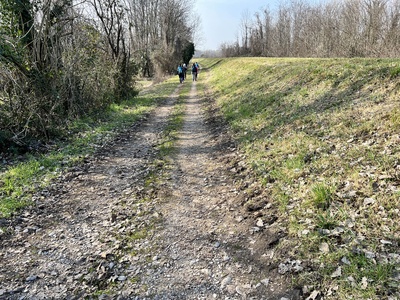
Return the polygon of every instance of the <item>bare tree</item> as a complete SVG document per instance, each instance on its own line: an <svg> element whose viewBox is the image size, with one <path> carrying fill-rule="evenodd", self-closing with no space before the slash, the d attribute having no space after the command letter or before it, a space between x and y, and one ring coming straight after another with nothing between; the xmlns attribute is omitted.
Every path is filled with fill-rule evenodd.
<svg viewBox="0 0 400 300"><path fill-rule="evenodd" d="M254 15L252 20L244 19L240 25L242 43L240 47L239 55L290 56L328 57L337 56L353 57L358 56L398 56L399 52L400 0L333 0L318 4L313 4L304 0L292 0L279 6L278 10L273 15L268 8L262 10L263 16L258 12ZM224 45L225 53L234 53L229 48L235 49L236 44Z"/></svg>
<svg viewBox="0 0 400 300"><path fill-rule="evenodd" d="M243 54L248 53L249 51L250 38L252 26L252 23L250 15L248 11L244 11L241 18L240 27L242 42Z"/></svg>

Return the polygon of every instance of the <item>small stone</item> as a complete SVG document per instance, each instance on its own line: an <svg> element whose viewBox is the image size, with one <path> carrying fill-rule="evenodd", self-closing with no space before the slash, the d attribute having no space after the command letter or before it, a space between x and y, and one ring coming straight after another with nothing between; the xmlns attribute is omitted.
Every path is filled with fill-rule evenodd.
<svg viewBox="0 0 400 300"><path fill-rule="evenodd" d="M320 294L320 292L315 290L314 290L306 300L313 300L318 299L318 298Z"/></svg>
<svg viewBox="0 0 400 300"><path fill-rule="evenodd" d="M364 249L364 254L366 258L370 259L374 259L376 257L375 253L365 250Z"/></svg>
<svg viewBox="0 0 400 300"><path fill-rule="evenodd" d="M237 293L245 298L246 298L246 294L240 286L238 286L237 285L236 290Z"/></svg>
<svg viewBox="0 0 400 300"><path fill-rule="evenodd" d="M384 240L379 241L384 245L392 245L392 242Z"/></svg>
<svg viewBox="0 0 400 300"><path fill-rule="evenodd" d="M105 251L100 253L100 257L104 259L107 259L108 257L113 255L111 251Z"/></svg>
<svg viewBox="0 0 400 300"><path fill-rule="evenodd" d="M230 295L234 295L236 293L236 289L235 285L228 285L226 286L226 290Z"/></svg>
<svg viewBox="0 0 400 300"><path fill-rule="evenodd" d="M330 234L332 236L339 236L344 233L344 229L340 227L336 227L338 228L333 229Z"/></svg>
<svg viewBox="0 0 400 300"><path fill-rule="evenodd" d="M214 245L215 248L219 248L220 247L220 243L219 242L215 242Z"/></svg>
<svg viewBox="0 0 400 300"><path fill-rule="evenodd" d="M266 279L261 280L261 283L265 285L267 288L269 284L269 279L266 278Z"/></svg>
<svg viewBox="0 0 400 300"><path fill-rule="evenodd" d="M355 198L357 196L357 192L353 190L351 191L349 191L348 196L348 198Z"/></svg>
<svg viewBox="0 0 400 300"><path fill-rule="evenodd" d="M120 276L118 276L118 281L126 281L127 277L122 275Z"/></svg>
<svg viewBox="0 0 400 300"><path fill-rule="evenodd" d="M320 247L319 248L320 252L325 253L325 254L330 252L329 246L328 243L321 243Z"/></svg>
<svg viewBox="0 0 400 300"><path fill-rule="evenodd" d="M257 224L256 222L257 227L264 227L264 223L262 219L258 219Z"/></svg>
<svg viewBox="0 0 400 300"><path fill-rule="evenodd" d="M341 260L342 263L347 265L351 265L351 263L348 259L347 257L343 257Z"/></svg>
<svg viewBox="0 0 400 300"><path fill-rule="evenodd" d="M363 277L362 280L361 285L361 289L366 290L368 286L368 281L367 277Z"/></svg>
<svg viewBox="0 0 400 300"><path fill-rule="evenodd" d="M232 280L231 275L230 277L229 275L225 277L221 282L221 289L223 289L230 283L231 283Z"/></svg>
<svg viewBox="0 0 400 300"><path fill-rule="evenodd" d="M236 220L239 224L240 223L245 219L241 216L240 216L236 218Z"/></svg>
<svg viewBox="0 0 400 300"><path fill-rule="evenodd" d="M330 235L331 231L328 229L321 229L320 232L321 234L326 236Z"/></svg>
<svg viewBox="0 0 400 300"><path fill-rule="evenodd" d="M342 271L341 267L338 267L335 272L330 276L333 278L337 278L342 276Z"/></svg>
<svg viewBox="0 0 400 300"><path fill-rule="evenodd" d="M85 276L82 274L78 274L74 276L74 280L79 281Z"/></svg>
<svg viewBox="0 0 400 300"><path fill-rule="evenodd" d="M38 279L38 276L34 275L31 275L33 276L28 276L30 277L26 278L26 282L32 282Z"/></svg>
<svg viewBox="0 0 400 300"><path fill-rule="evenodd" d="M376 201L374 199L370 198L366 198L364 201L364 206L366 206L374 204Z"/></svg>
<svg viewBox="0 0 400 300"><path fill-rule="evenodd" d="M283 275L287 273L287 271L288 273L290 269L289 268L286 264L281 263L278 267L278 270L279 274Z"/></svg>
<svg viewBox="0 0 400 300"><path fill-rule="evenodd" d="M210 271L209 269L202 269L201 272L202 273L207 276L209 276L211 272Z"/></svg>
<svg viewBox="0 0 400 300"><path fill-rule="evenodd" d="M348 228L352 228L356 225L355 224L352 220L347 220L345 223L345 224Z"/></svg>
<svg viewBox="0 0 400 300"><path fill-rule="evenodd" d="M348 278L347 276L347 281L352 285L350 286L355 286L356 285L355 280L353 276L349 276Z"/></svg>

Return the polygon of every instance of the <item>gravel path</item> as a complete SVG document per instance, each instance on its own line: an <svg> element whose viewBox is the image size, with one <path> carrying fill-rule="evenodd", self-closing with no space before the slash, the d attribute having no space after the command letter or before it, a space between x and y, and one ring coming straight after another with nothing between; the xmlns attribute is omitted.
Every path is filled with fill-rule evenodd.
<svg viewBox="0 0 400 300"><path fill-rule="evenodd" d="M169 169L157 162L157 146L182 86L178 86L174 93L144 122L136 125L120 136L114 145L104 150L81 166L68 171L60 180L34 199L36 204L16 218L6 222L7 231L0 236L0 299L300 299L296 291L287 292L285 283L267 262L272 253L267 247L265 235L257 233L256 220L241 206L242 192L237 189L234 175L226 163L239 154L233 146L223 142L226 132L219 125L207 123L202 107L205 99L198 95L195 81L191 86L191 93L185 104L186 109L184 125L176 146L178 150ZM147 183L150 176L160 176L156 183Z"/></svg>
<svg viewBox="0 0 400 300"><path fill-rule="evenodd" d="M162 250L157 259L162 261L162 266L144 280L149 287L148 293L156 299L225 299L239 299L253 295L257 299L267 298L267 289L268 279L251 258L251 241L246 224L240 226L243 218L238 207L238 192L226 169L213 155L216 146L205 124L201 109L201 99L197 96L196 84L193 84L187 106L184 126L177 145L179 152L174 161L174 169L169 184L172 194L166 202L159 207L165 220L165 228L156 234L156 239L161 242Z"/></svg>

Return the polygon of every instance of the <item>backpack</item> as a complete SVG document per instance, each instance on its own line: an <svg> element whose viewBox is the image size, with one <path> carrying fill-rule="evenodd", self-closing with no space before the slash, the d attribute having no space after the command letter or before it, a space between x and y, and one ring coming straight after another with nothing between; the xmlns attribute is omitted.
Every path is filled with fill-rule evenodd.
<svg viewBox="0 0 400 300"><path fill-rule="evenodd" d="M196 66L192 66L192 72L197 72L197 70Z"/></svg>

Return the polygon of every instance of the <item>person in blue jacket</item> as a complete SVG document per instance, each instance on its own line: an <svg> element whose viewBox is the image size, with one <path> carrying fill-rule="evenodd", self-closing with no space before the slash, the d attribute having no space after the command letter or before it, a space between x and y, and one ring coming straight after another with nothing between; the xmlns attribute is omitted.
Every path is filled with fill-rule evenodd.
<svg viewBox="0 0 400 300"><path fill-rule="evenodd" d="M177 72L179 77L180 83L183 83L184 79L184 73L182 65L179 65L177 69Z"/></svg>

